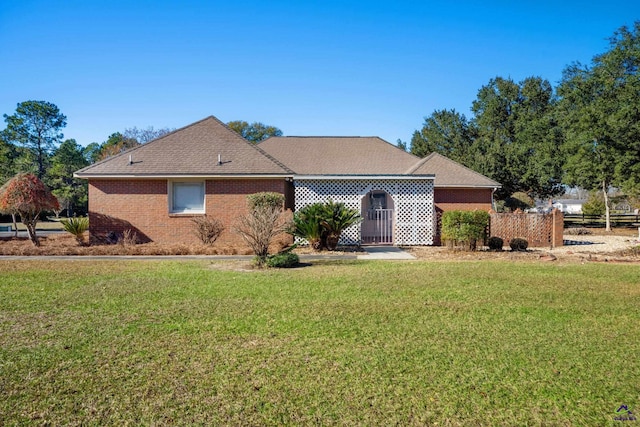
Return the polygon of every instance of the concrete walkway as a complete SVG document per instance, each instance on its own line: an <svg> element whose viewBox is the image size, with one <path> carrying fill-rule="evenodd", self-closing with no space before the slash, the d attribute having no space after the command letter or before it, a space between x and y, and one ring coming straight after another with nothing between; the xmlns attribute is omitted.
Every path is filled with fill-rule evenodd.
<svg viewBox="0 0 640 427"><path fill-rule="evenodd" d="M367 252L366 255L358 255L356 259L363 260L411 260L416 259L414 256L408 253L397 247L389 246L364 246L363 249Z"/></svg>

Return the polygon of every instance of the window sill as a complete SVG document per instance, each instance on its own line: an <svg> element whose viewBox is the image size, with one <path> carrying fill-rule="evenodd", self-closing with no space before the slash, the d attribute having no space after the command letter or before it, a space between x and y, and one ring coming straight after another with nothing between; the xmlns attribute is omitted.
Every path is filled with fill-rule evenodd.
<svg viewBox="0 0 640 427"><path fill-rule="evenodd" d="M193 217L204 216L206 213L203 211L199 212L169 212L169 217Z"/></svg>

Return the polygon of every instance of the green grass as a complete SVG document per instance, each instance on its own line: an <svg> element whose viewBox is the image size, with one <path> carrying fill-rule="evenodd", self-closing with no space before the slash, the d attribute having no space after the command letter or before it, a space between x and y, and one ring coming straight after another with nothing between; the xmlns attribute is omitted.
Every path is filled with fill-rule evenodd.
<svg viewBox="0 0 640 427"><path fill-rule="evenodd" d="M38 221L36 229L39 230L57 230L62 231L64 226L58 221ZM16 224L19 231L27 231L26 226L21 222L19 217ZM0 226L11 226L13 231L13 222L0 222Z"/></svg>
<svg viewBox="0 0 640 427"><path fill-rule="evenodd" d="M0 425L15 425L466 425L618 425L613 413L622 403L640 413L640 270L634 265L482 262L366 262L320 263L300 269L246 272L215 269L208 262L85 262L1 261L0 274Z"/></svg>

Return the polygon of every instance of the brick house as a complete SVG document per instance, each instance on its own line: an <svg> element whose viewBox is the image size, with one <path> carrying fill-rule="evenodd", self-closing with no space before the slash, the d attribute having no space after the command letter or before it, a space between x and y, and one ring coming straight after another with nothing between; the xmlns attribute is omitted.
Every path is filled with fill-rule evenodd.
<svg viewBox="0 0 640 427"><path fill-rule="evenodd" d="M246 195L262 191L273 191L285 195L286 209L295 210L313 202L331 199L362 211L363 222L346 230L342 239L344 244L379 243L402 245L430 245L438 242L437 223L438 213L450 209L490 209L493 192L499 184L444 157L436 154L420 159L377 137L272 137L254 146L214 117L209 117L150 142L77 171L74 176L89 180L89 214L91 235L97 238L130 229L143 241L192 243L198 241L192 232L191 218L206 214L222 221L227 228L218 241L234 245L240 240L233 232L233 224L239 216L247 212Z"/></svg>

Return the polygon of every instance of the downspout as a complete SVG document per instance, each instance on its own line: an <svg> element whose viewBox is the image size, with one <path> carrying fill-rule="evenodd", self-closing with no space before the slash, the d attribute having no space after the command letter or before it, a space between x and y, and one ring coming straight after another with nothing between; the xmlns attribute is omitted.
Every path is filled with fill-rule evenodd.
<svg viewBox="0 0 640 427"><path fill-rule="evenodd" d="M492 190L491 197L491 209L495 212L497 212L495 205L495 202L494 195L498 188L496 187L495 186Z"/></svg>

